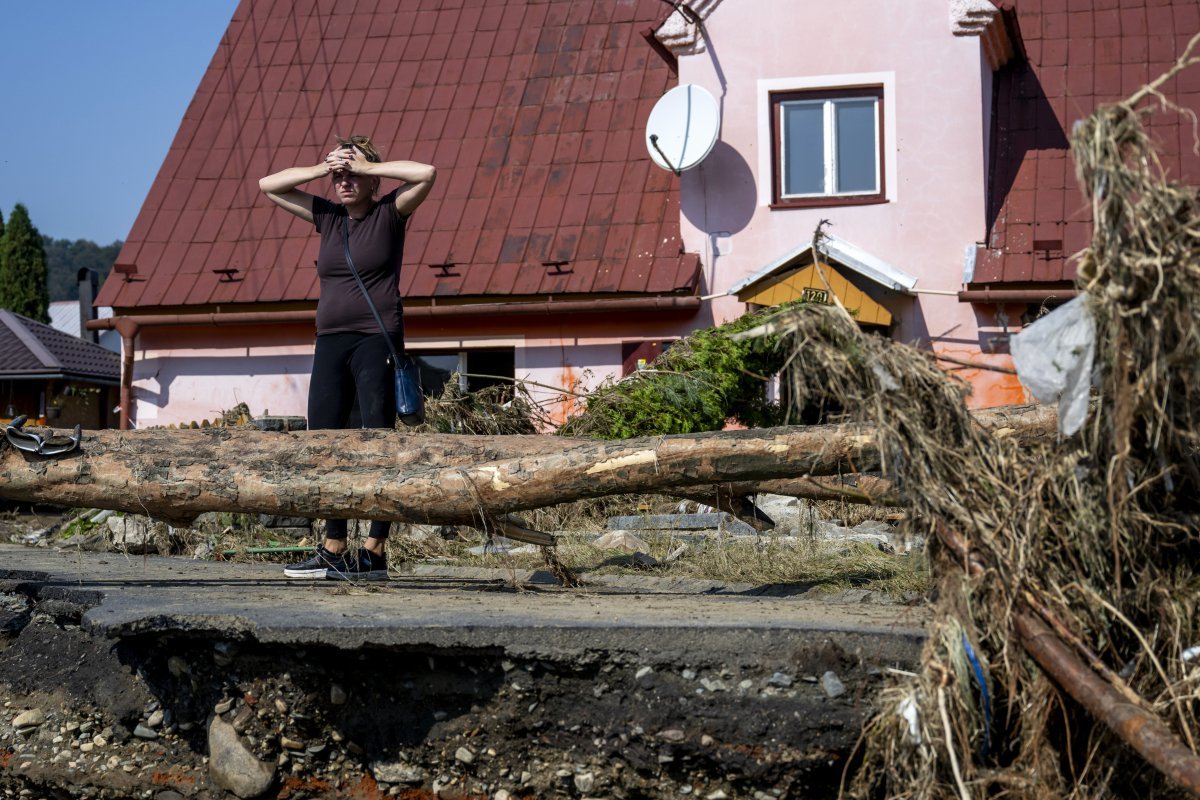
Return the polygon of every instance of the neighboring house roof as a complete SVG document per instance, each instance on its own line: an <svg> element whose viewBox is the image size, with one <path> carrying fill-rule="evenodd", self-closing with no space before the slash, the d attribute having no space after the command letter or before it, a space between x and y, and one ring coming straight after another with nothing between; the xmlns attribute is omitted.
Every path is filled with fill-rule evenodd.
<svg viewBox="0 0 1200 800"><path fill-rule="evenodd" d="M4 354L0 362L0 379L68 379L110 384L118 384L120 369L120 355L109 350L7 310L0 309L0 353Z"/></svg>
<svg viewBox="0 0 1200 800"><path fill-rule="evenodd" d="M49 305L48 312L51 327L70 335L90 341L88 337L81 335L81 316L80 301L52 301ZM108 350L120 353L121 347L121 336L119 332L111 329L91 332L88 334L95 335L98 344ZM97 318L103 319L112 317L112 309L108 307L95 308Z"/></svg>
<svg viewBox="0 0 1200 800"><path fill-rule="evenodd" d="M51 327L78 338L81 334L80 326L81 322L80 305L79 301L65 300L67 301L54 301L49 304L48 312ZM112 308L102 307L97 309L97 318L108 318L112 316Z"/></svg>
<svg viewBox="0 0 1200 800"><path fill-rule="evenodd" d="M428 0L242 0L189 108L97 303L123 313L133 308L231 306L250 303L312 303L318 296L313 227L274 207L257 191L258 178L292 165L317 163L341 135L369 134L387 157L432 163L440 170L436 187L409 225L400 290L410 300L697 293L700 256L681 252L678 179L651 164L640 135L654 102L677 81L661 47L643 36L673 9L659 0L614 0L596 3L523 0L467 4ZM306 189L326 194L328 185L313 181Z"/></svg>
<svg viewBox="0 0 1200 800"><path fill-rule="evenodd" d="M1069 4L1060 0L1020 0L1015 7L1027 61L1015 60L996 72L988 203L988 242L976 252L970 283L1047 283L1074 280L1075 266L1069 257L1089 244L1092 212L1077 184L1067 138L1074 122L1092 112L1100 104L1122 100L1170 68L1200 27L1200 5L1194 0L1127 0ZM1193 121L1179 112L1156 110L1148 130L1159 145L1161 158L1170 179L1189 184L1200 184L1200 156L1193 149ZM1162 87L1165 95L1183 107L1200 113L1200 68L1192 67Z"/></svg>

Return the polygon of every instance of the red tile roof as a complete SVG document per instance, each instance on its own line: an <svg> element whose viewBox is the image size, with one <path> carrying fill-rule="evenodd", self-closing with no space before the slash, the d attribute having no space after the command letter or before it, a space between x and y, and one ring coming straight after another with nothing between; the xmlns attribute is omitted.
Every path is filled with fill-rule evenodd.
<svg viewBox="0 0 1200 800"><path fill-rule="evenodd" d="M1150 80L1167 71L1200 28L1200 5L1194 0L1020 0L1015 4L1028 62L1013 62L995 73L995 107L989 187L989 239L977 253L974 283L1041 283L1073 280L1076 265L1068 258L1088 244L1091 228L1091 210L1077 185L1068 148L1068 136L1074 121L1092 112L1100 104L1124 99ZM1171 179L1191 184L1200 183L1200 156L1194 152L1192 122L1176 112L1155 112L1150 129ZM1163 86L1164 93L1178 104L1200 114L1200 68L1192 67Z"/></svg>
<svg viewBox="0 0 1200 800"><path fill-rule="evenodd" d="M438 185L410 222L400 288L405 298L462 297L496 301L510 295L696 293L699 255L681 253L678 179L652 166L642 144L644 124L655 101L677 81L673 69L644 38L672 9L658 0L242 0L187 112L117 262L136 271L112 274L96 301L118 309L316 301L318 290L313 262L318 241L310 226L274 208L257 190L257 178L288 166L318 162L339 135L368 134L389 158L410 158L438 166ZM316 181L307 189L326 192Z"/></svg>

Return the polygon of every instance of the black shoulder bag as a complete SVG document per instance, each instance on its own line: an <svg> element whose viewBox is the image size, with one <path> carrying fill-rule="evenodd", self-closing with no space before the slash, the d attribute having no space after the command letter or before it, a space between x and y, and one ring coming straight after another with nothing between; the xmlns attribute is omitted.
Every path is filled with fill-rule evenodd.
<svg viewBox="0 0 1200 800"><path fill-rule="evenodd" d="M394 377L397 414L406 426L420 425L424 420L424 397L420 380L420 370L415 360L408 353L398 355L392 343L392 339L371 299L365 286L355 267L350 253L348 239L348 215L342 219L343 240L345 260L382 332L390 354L391 363L394 368Z"/></svg>

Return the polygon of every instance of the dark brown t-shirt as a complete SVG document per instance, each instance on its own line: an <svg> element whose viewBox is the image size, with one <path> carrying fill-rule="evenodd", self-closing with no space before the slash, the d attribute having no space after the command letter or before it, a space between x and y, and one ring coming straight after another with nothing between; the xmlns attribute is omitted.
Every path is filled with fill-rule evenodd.
<svg viewBox="0 0 1200 800"><path fill-rule="evenodd" d="M395 190L376 201L362 221L348 216L345 206L314 195L313 204L314 224L321 238L317 262L320 290L316 321L317 334L352 332L379 333L379 328L346 262L343 244L343 220L348 220L349 248L354 265L386 327L393 333L403 331L402 308L398 287L407 217L399 214L395 207Z"/></svg>

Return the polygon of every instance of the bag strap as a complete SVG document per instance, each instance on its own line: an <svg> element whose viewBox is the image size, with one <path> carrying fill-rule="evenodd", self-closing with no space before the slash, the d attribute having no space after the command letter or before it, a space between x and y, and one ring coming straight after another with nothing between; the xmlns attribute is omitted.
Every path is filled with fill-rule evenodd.
<svg viewBox="0 0 1200 800"><path fill-rule="evenodd" d="M384 338L391 356L393 367L400 368L401 362L393 344L391 335L385 327L381 317L371 299L367 289L355 267L350 253L348 235L348 222L349 216L348 212L342 219L342 227L344 251L344 257L349 268L358 285L371 312L384 335Z"/></svg>

